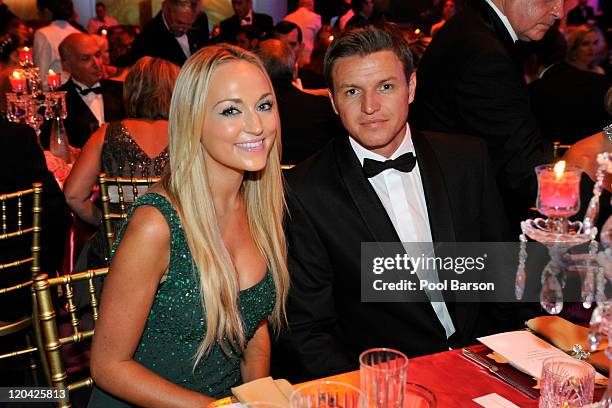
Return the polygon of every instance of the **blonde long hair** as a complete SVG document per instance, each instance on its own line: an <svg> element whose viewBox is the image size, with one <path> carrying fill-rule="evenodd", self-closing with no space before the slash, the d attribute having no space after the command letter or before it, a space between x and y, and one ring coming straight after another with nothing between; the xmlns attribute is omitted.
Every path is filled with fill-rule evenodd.
<svg viewBox="0 0 612 408"><path fill-rule="evenodd" d="M255 55L233 46L223 44L204 48L190 57L181 70L177 79L170 106L169 123L169 146L170 158L169 173L164 177L163 185L176 206L182 219L183 227L195 264L199 268L201 296L206 318L207 330L195 356L194 368L218 341L225 352L243 350L246 344L243 321L237 307L239 291L236 273L229 254L224 244L218 224L205 163L205 150L201 142L203 132L208 90L213 72L222 64L237 61L246 61L256 66L265 75L272 91L272 85L261 62ZM272 275L276 289L276 300L270 321L273 328L278 331L286 321L285 306L290 281L286 261L287 256L283 224L283 218L286 210L280 161L280 122L276 111L278 131L265 168L256 172L246 172L240 189L245 203L250 232Z"/></svg>

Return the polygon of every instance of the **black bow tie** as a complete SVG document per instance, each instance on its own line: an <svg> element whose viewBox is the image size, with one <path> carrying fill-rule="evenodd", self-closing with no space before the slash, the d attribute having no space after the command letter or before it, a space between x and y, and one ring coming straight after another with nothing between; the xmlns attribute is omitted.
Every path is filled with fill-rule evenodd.
<svg viewBox="0 0 612 408"><path fill-rule="evenodd" d="M99 86L96 87L84 89L80 89L79 92L81 95L85 96L92 92L96 94L102 94L102 88Z"/></svg>
<svg viewBox="0 0 612 408"><path fill-rule="evenodd" d="M371 159L364 159L363 167L364 173L368 178L374 177L383 171L392 168L402 172L410 172L416 164L416 157L411 151L391 160L387 160L383 162Z"/></svg>

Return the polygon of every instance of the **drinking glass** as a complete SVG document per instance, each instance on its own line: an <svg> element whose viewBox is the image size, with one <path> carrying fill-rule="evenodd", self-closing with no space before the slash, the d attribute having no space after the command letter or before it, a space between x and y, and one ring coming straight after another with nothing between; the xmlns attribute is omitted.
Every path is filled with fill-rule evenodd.
<svg viewBox="0 0 612 408"><path fill-rule="evenodd" d="M437 401L434 394L427 388L421 385L415 383L407 382L405 391L403 404L403 408L436 408L437 404Z"/></svg>
<svg viewBox="0 0 612 408"><path fill-rule="evenodd" d="M359 357L360 365L360 371L361 389L366 396L370 407L383 408L402 408L406 386L408 359L406 355L397 350L386 348L375 348L364 351Z"/></svg>
<svg viewBox="0 0 612 408"><path fill-rule="evenodd" d="M590 404L593 400L595 377L595 369L588 363L573 358L555 357L544 359L541 378L541 387L539 408L581 407L585 405Z"/></svg>
<svg viewBox="0 0 612 408"><path fill-rule="evenodd" d="M291 408L367 408L367 401L365 395L357 388L349 384L331 381L319 381L304 385L295 390L291 396L289 404Z"/></svg>

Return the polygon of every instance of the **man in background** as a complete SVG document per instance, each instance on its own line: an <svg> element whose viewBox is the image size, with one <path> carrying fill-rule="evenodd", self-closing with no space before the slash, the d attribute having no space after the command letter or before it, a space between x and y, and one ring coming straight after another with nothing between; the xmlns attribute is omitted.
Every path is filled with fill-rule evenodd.
<svg viewBox="0 0 612 408"><path fill-rule="evenodd" d="M155 18L146 24L134 41L132 47L133 56L135 61L144 56L151 56L165 59L179 66L183 65L187 58L200 48L207 44L209 34L207 17L200 9L200 2L196 0L164 0L160 11Z"/></svg>
<svg viewBox="0 0 612 408"><path fill-rule="evenodd" d="M95 8L96 17L90 19L87 25L87 29L88 33L93 34L98 34L100 29L105 28L109 28L118 25L118 23L116 19L106 14L106 8L105 4L101 2L97 2Z"/></svg>
<svg viewBox="0 0 612 408"><path fill-rule="evenodd" d="M252 0L232 0L232 6L234 11L234 15L220 22L220 34L219 41L224 42L233 43L236 36L236 34L241 26L251 25L257 28L263 38L264 37L272 32L273 24L273 19L268 15L254 12L252 8Z"/></svg>
<svg viewBox="0 0 612 408"><path fill-rule="evenodd" d="M297 10L287 15L283 20L295 23L301 30L303 38L303 47L298 58L298 65L301 66L308 64L312 53L317 35L322 26L321 16L314 12L314 0L299 0Z"/></svg>

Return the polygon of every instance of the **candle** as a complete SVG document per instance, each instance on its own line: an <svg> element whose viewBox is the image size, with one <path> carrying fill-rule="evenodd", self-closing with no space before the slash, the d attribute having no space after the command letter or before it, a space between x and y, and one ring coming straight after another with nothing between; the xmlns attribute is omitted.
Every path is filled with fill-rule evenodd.
<svg viewBox="0 0 612 408"><path fill-rule="evenodd" d="M9 77L9 81L13 92L20 93L24 91L26 86L26 79L24 75L20 74L20 72L18 71L13 71L12 75Z"/></svg>
<svg viewBox="0 0 612 408"><path fill-rule="evenodd" d="M30 48L28 47L24 47L20 49L19 49L18 53L19 57L19 60L22 65L27 64L31 64L32 62L32 52Z"/></svg>
<svg viewBox="0 0 612 408"><path fill-rule="evenodd" d="M579 199L580 169L574 166L566 166L565 161L560 161L555 166L549 165L545 165L536 167L539 187L537 203L537 207L541 214L551 217L568 217L575 214L579 208Z"/></svg>
<svg viewBox="0 0 612 408"><path fill-rule="evenodd" d="M49 69L49 70L46 77L49 88L53 91L57 89L61 84L61 76L59 73L55 73L52 69Z"/></svg>
<svg viewBox="0 0 612 408"><path fill-rule="evenodd" d="M108 34L108 31L106 29L102 29L100 32L100 34L101 36L106 38Z"/></svg>

